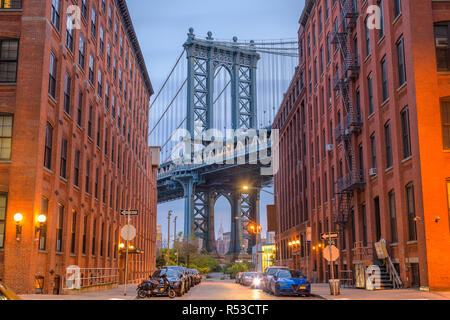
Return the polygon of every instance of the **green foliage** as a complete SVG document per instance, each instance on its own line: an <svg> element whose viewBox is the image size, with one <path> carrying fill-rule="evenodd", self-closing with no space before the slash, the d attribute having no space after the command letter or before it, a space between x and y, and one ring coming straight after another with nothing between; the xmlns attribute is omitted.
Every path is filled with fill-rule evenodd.
<svg viewBox="0 0 450 320"><path fill-rule="evenodd" d="M228 265L223 269L225 269L224 272L225 274L229 274L231 279L234 279L239 272L247 272L249 269L249 263L239 262L241 263L236 263Z"/></svg>

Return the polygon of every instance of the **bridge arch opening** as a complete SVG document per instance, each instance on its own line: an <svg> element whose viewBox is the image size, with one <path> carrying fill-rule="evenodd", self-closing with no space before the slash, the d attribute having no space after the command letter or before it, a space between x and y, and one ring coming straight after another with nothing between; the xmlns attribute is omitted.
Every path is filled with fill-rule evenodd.
<svg viewBox="0 0 450 320"><path fill-rule="evenodd" d="M217 254L222 255L227 254L230 248L231 238L231 215L232 217L231 208L231 203L226 197L222 195L216 201L214 207L214 231Z"/></svg>
<svg viewBox="0 0 450 320"><path fill-rule="evenodd" d="M231 81L232 79L231 74L227 67L223 65L219 65L216 69L214 73L215 74L213 88L214 86L213 99L213 116L212 123L213 129L216 129L221 132L224 138L227 129L232 129L232 85Z"/></svg>

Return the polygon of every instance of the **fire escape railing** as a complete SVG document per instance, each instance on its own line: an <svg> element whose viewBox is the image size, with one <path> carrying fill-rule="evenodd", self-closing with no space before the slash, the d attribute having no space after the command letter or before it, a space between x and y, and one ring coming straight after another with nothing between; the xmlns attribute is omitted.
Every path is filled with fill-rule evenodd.
<svg viewBox="0 0 450 320"><path fill-rule="evenodd" d="M363 124L359 112L354 106L352 100L354 99L352 82L359 76L360 66L358 53L354 51L351 39L351 34L356 26L356 22L359 16L353 0L340 0L341 14L341 18L340 25L331 33L332 41L340 50L343 57L341 67L336 70L336 74L333 78L333 87L335 91L340 93L345 111L345 116L336 125L335 132L335 137L336 141L343 144L348 171L348 173L337 179L336 183L338 198L336 203L335 222L345 229L350 214L354 192L364 187L365 183L363 170L357 168L357 161L355 153L355 137L361 130Z"/></svg>

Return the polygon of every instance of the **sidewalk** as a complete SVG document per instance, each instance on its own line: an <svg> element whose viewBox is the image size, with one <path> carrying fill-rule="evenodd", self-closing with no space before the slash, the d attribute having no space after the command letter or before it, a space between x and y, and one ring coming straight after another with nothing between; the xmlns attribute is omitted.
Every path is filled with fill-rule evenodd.
<svg viewBox="0 0 450 320"><path fill-rule="evenodd" d="M69 295L41 295L37 294L27 295L19 295L24 300L132 300L136 299L136 289L137 285L133 284L127 285L127 294L125 297L123 293L124 289L124 285L120 285L119 287L114 289L96 292L91 292L79 294Z"/></svg>
<svg viewBox="0 0 450 320"><path fill-rule="evenodd" d="M327 300L450 300L450 292L426 292L415 289L384 290L370 291L363 289L341 288L340 296L332 296L330 293L330 288L328 283L320 283L318 284L312 284L312 293Z"/></svg>

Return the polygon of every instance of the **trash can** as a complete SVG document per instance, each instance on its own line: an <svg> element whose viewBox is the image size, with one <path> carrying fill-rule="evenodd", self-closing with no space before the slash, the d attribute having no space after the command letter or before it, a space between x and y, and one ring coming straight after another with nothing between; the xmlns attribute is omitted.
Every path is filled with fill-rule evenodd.
<svg viewBox="0 0 450 320"><path fill-rule="evenodd" d="M340 280L329 280L330 288L330 294L334 296L340 295Z"/></svg>

